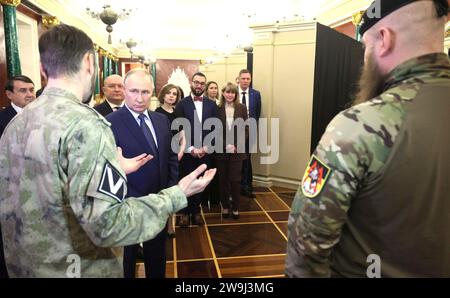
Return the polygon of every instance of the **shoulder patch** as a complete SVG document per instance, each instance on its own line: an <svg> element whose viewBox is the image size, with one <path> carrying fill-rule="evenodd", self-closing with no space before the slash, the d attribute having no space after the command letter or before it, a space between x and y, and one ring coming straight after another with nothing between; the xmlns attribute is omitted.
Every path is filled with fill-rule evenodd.
<svg viewBox="0 0 450 298"><path fill-rule="evenodd" d="M102 173L102 177L99 185L97 191L109 196L115 199L119 202L122 202L125 197L125 186L126 180L121 176L120 172L113 167L109 162L106 162Z"/></svg>
<svg viewBox="0 0 450 298"><path fill-rule="evenodd" d="M323 187L326 183L330 173L331 169L322 162L314 155L312 155L310 162L306 170L302 180L302 184L301 188L304 195L309 198L313 198L317 196L321 191Z"/></svg>

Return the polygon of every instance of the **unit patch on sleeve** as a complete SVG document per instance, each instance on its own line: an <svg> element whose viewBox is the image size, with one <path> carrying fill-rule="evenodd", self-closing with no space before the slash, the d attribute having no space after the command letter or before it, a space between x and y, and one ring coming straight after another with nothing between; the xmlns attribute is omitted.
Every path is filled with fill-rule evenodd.
<svg viewBox="0 0 450 298"><path fill-rule="evenodd" d="M103 170L102 177L100 183L98 187L98 191L115 199L120 202L122 202L125 196L125 185L126 181L116 169L108 162L106 162Z"/></svg>
<svg viewBox="0 0 450 298"><path fill-rule="evenodd" d="M302 184L302 190L303 194L307 197L312 198L316 197L321 191L326 182L331 171L329 167L328 167L323 163L313 154L312 157L303 177Z"/></svg>

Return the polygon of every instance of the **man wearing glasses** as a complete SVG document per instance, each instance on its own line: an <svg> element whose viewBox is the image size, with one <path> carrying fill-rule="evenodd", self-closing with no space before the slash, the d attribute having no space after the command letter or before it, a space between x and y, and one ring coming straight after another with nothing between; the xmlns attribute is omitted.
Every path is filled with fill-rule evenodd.
<svg viewBox="0 0 450 298"><path fill-rule="evenodd" d="M176 118L181 118L188 121L190 125L190 136L185 129L186 139L186 150L180 162L180 173L182 177L185 173L189 173L199 165L204 163L209 166L209 162L208 147L203 143L204 139L213 129L203 129L203 125L206 120L213 117L217 117L217 107L214 102L203 96L207 79L203 73L199 72L193 75L191 83L191 94L179 102L176 107L175 112ZM187 208L181 210L182 215L179 223L181 227L187 227L190 219L192 225L203 225L204 221L200 215L200 203L202 200L202 192L189 198ZM176 123L180 123L178 120Z"/></svg>

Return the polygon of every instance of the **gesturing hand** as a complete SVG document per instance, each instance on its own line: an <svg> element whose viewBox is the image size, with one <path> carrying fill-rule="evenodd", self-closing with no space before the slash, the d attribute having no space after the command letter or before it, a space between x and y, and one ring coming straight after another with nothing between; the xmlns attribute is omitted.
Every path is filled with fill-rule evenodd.
<svg viewBox="0 0 450 298"><path fill-rule="evenodd" d="M202 192L211 181L216 173L216 169L210 169L204 172L208 168L204 163L195 170L188 175L181 179L178 184L187 197L189 197L195 194ZM196 178L203 173L204 171L203 176Z"/></svg>
<svg viewBox="0 0 450 298"><path fill-rule="evenodd" d="M136 171L142 166L146 163L154 157L152 155L142 154L138 156L131 158L127 158L123 157L122 150L120 147L117 147L117 154L119 161L121 167L127 175Z"/></svg>

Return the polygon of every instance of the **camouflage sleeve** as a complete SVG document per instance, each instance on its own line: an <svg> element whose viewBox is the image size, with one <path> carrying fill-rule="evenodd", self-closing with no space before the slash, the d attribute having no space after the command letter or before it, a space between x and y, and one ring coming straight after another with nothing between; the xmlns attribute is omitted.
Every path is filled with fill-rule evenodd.
<svg viewBox="0 0 450 298"><path fill-rule="evenodd" d="M93 242L99 246L123 246L138 243L154 238L166 225L168 215L184 208L187 204L187 198L178 186L173 186L158 193L138 198L128 198L124 200L126 192L126 177L119 165L116 148L112 132L108 126L103 123L101 119L97 119L95 124L89 123L79 123L69 131L61 143L60 154L62 176L67 175L66 192L70 205L78 221Z"/></svg>
<svg viewBox="0 0 450 298"><path fill-rule="evenodd" d="M346 221L347 213L352 199L356 195L359 183L363 180L369 165L373 162L374 156L369 148L374 145L372 136L367 137L366 125L358 121L357 110L350 109L336 116L327 128L320 142L312 156L294 200L288 222L288 241L286 263L286 274L291 277L330 277L330 259L332 247L338 243L342 227Z"/></svg>

